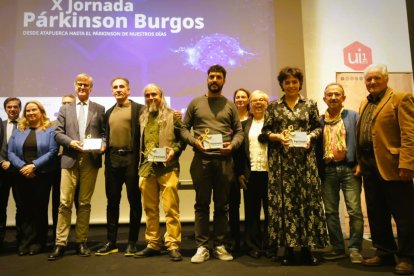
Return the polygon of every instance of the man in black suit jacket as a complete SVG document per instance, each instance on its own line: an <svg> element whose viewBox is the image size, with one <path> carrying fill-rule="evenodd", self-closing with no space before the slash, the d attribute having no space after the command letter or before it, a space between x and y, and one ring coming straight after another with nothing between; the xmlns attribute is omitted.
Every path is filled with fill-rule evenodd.
<svg viewBox="0 0 414 276"><path fill-rule="evenodd" d="M106 129L106 137L108 145L105 157L105 182L107 201L107 243L101 248L97 250L96 255L102 256L118 252L118 248L116 244L119 216L119 206L121 198L122 186L125 182L128 199L130 206L130 215L128 243L124 256L133 256L136 251L136 243L138 239L139 230L142 212L141 195L138 185L138 174L139 152L140 139L139 116L144 106L128 99L130 93L129 80L122 77L115 77L111 83L113 95L118 102L108 110L105 117Z"/></svg>
<svg viewBox="0 0 414 276"><path fill-rule="evenodd" d="M79 185L79 192L76 225L76 241L78 245L77 252L79 256L90 256L91 252L86 245L89 227L89 223L91 207L91 200L94 190L98 171L102 163L102 153L106 148L104 116L105 110L104 106L93 102L89 100L89 96L92 90L93 84L92 76L82 73L77 76L74 83L77 96L76 102L64 105L60 108L58 118L58 125L55 132L55 139L63 148L61 163L62 172L61 175L61 189L60 202L57 227L56 232L56 241L54 250L49 256L48 260L55 260L61 257L67 244L71 223L72 206L77 185ZM83 143L88 138L102 139L101 148L91 152L83 151Z"/></svg>
<svg viewBox="0 0 414 276"><path fill-rule="evenodd" d="M10 163L8 159L8 140L11 135L13 130L16 126L21 109L21 99L9 97L4 102L4 109L8 117L6 120L2 121L1 127L2 129L0 137L1 138L0 145L1 152L0 153L0 248L2 245L5 237L7 217L7 207L9 199L10 189L12 189L13 196L16 203L16 207L18 207L18 199L16 198L16 194L14 190L13 180L13 176L16 171ZM20 226L18 222L18 208L16 211L16 222L17 238L19 238L18 234L19 232Z"/></svg>

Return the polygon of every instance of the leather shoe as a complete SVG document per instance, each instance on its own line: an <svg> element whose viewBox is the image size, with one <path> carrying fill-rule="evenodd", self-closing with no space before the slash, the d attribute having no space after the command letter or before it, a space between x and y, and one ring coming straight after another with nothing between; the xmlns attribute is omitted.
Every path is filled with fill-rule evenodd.
<svg viewBox="0 0 414 276"><path fill-rule="evenodd" d="M378 266L391 265L395 265L395 260L393 255L375 255L374 257L368 258L363 260L362 264L365 266Z"/></svg>
<svg viewBox="0 0 414 276"><path fill-rule="evenodd" d="M150 257L158 255L160 255L160 251L159 250L155 250L151 248L147 247L146 248L134 254L134 258L143 258Z"/></svg>
<svg viewBox="0 0 414 276"><path fill-rule="evenodd" d="M304 265L314 266L319 265L319 262L317 258L313 256L313 255L310 249L305 247L301 249L300 260L301 258L301 263Z"/></svg>
<svg viewBox="0 0 414 276"><path fill-rule="evenodd" d="M395 266L394 272L397 274L402 275L414 274L414 269L413 262L408 259L404 258L405 259L400 259L399 263Z"/></svg>
<svg viewBox="0 0 414 276"><path fill-rule="evenodd" d="M49 261L53 261L58 259L62 257L65 249L65 247L60 245L56 245L53 250L51 254L48 257L48 259Z"/></svg>
<svg viewBox="0 0 414 276"><path fill-rule="evenodd" d="M130 244L129 242L125 251L124 256L129 257L135 256L133 255L137 252L136 243L134 242L130 242Z"/></svg>
<svg viewBox="0 0 414 276"><path fill-rule="evenodd" d="M29 250L25 248L26 249L22 249L18 251L18 255L20 256L24 256L28 254L29 252Z"/></svg>
<svg viewBox="0 0 414 276"><path fill-rule="evenodd" d="M249 251L248 254L250 257L257 259L261 257L261 253L258 251L253 249Z"/></svg>
<svg viewBox="0 0 414 276"><path fill-rule="evenodd" d="M91 255L91 251L90 250L87 246L86 243L79 243L78 246L77 252L78 256L85 257L89 257Z"/></svg>
<svg viewBox="0 0 414 276"><path fill-rule="evenodd" d="M182 261L182 256L178 249L174 249L169 251L170 260L173 261Z"/></svg>
<svg viewBox="0 0 414 276"><path fill-rule="evenodd" d="M109 242L106 243L106 244L95 252L95 255L100 256L105 256L113 253L117 253L119 251L115 243Z"/></svg>
<svg viewBox="0 0 414 276"><path fill-rule="evenodd" d="M30 246L29 251L29 255L31 256L39 254L42 250L42 245L38 244L34 244Z"/></svg>

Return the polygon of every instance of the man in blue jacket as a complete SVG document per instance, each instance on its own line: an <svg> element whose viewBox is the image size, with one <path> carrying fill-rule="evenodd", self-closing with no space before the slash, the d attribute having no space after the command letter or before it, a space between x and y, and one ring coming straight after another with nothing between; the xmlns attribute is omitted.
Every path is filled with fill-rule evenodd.
<svg viewBox="0 0 414 276"><path fill-rule="evenodd" d="M360 200L361 188L361 178L360 180L356 159L356 125L358 118L358 113L344 108L343 103L346 98L343 87L337 83L329 83L325 89L324 96L324 100L328 107L327 111L321 116L320 121L323 127L323 134L319 140L318 160L321 180L322 180L322 192L326 215L326 219L332 250L323 255L324 260L336 260L346 257L344 240L341 228L338 209L340 200L340 190L342 190L349 217L349 221L350 237L348 246L350 259L352 263L361 263L363 260L361 253L364 226Z"/></svg>

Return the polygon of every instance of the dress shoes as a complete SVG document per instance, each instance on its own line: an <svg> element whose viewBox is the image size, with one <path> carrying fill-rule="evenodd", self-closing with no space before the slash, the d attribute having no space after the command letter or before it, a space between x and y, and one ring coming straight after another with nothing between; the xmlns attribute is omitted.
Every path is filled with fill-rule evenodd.
<svg viewBox="0 0 414 276"><path fill-rule="evenodd" d="M408 259L404 258L403 258L401 259L400 259L398 264L396 265L394 270L395 274L403 275L407 275L414 274L414 266L412 261Z"/></svg>
<svg viewBox="0 0 414 276"><path fill-rule="evenodd" d="M107 242L106 244L95 252L95 255L100 256L105 256L110 254L119 252L119 251L115 243L111 242Z"/></svg>
<svg viewBox="0 0 414 276"><path fill-rule="evenodd" d="M31 256L39 254L42 250L42 246L39 244L35 244L31 245L29 249L29 253L27 253Z"/></svg>
<svg viewBox="0 0 414 276"><path fill-rule="evenodd" d="M177 262L178 261L182 261L182 256L178 249L172 249L174 250L169 250L169 252L170 260L173 261Z"/></svg>
<svg viewBox="0 0 414 276"><path fill-rule="evenodd" d="M363 260L362 264L365 266L373 266L371 267L390 265L395 265L395 260L393 255L375 255L374 257L368 258L364 260Z"/></svg>
<svg viewBox="0 0 414 276"><path fill-rule="evenodd" d="M89 248L87 247L86 243L79 243L78 245L77 252L78 256L85 257L87 257L91 256L91 252Z"/></svg>
<svg viewBox="0 0 414 276"><path fill-rule="evenodd" d="M257 250L252 249L252 250L249 251L248 254L250 257L257 259L261 257L261 253Z"/></svg>
<svg viewBox="0 0 414 276"><path fill-rule="evenodd" d="M319 262L317 258L313 256L313 255L310 249L308 248L302 248L300 253L300 257L301 263L302 265L315 266L319 265Z"/></svg>
<svg viewBox="0 0 414 276"><path fill-rule="evenodd" d="M48 256L48 260L51 261L57 260L58 259L62 257L64 253L65 247L60 245L56 245L53 250L51 254Z"/></svg>
<svg viewBox="0 0 414 276"><path fill-rule="evenodd" d="M18 253L19 256L24 256L28 254L29 254L29 249L25 248L18 251Z"/></svg>
<svg viewBox="0 0 414 276"><path fill-rule="evenodd" d="M132 242L128 243L128 244L124 254L125 257L130 257L134 256L134 255L137 251L136 243L135 242Z"/></svg>
<svg viewBox="0 0 414 276"><path fill-rule="evenodd" d="M146 248L134 254L134 258L143 258L150 257L158 255L160 255L160 250L155 250L151 248L147 247Z"/></svg>

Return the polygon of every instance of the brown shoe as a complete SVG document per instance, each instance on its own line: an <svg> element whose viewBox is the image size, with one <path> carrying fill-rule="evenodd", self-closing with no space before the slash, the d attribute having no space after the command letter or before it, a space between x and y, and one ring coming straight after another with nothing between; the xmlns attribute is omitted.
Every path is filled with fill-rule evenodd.
<svg viewBox="0 0 414 276"><path fill-rule="evenodd" d="M376 256L366 259L363 260L362 264L366 266L380 266L391 265L395 265L394 255L384 255L380 256L376 255Z"/></svg>
<svg viewBox="0 0 414 276"><path fill-rule="evenodd" d="M414 274L414 267L412 261L408 260L410 259L400 259L399 263L395 266L394 272L397 274L401 275L405 275Z"/></svg>

